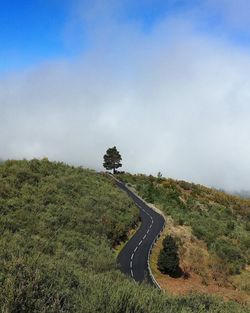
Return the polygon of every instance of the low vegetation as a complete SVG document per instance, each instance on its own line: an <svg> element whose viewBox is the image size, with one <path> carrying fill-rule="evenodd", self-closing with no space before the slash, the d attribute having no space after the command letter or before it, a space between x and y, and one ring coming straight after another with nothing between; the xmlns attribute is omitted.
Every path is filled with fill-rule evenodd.
<svg viewBox="0 0 250 313"><path fill-rule="evenodd" d="M76 312L93 313L97 312L120 313L136 312L141 313L180 312L184 313L197 312L209 312L246 313L249 309L232 302L225 303L220 300L203 295L193 295L177 298L164 294L145 284L139 285L123 275L117 268L115 254L112 249L121 241L126 240L129 229L133 228L138 221L139 212L127 196L118 190L110 179L93 171L77 168L43 159L28 161L7 161L0 165L0 302L1 312L7 313L20 312Z"/></svg>
<svg viewBox="0 0 250 313"><path fill-rule="evenodd" d="M116 270L116 263L112 251L112 247L125 239L129 229L138 221L138 210L124 194L118 191L108 179L89 170L67 166L61 163L52 163L45 159L41 161L35 160L29 161L8 161L0 166L0 208L1 212L0 221L0 302L3 312L23 312L76 311L75 306L81 307L79 300L83 301L84 289L96 275L100 275L100 281L105 274Z"/></svg>
<svg viewBox="0 0 250 313"><path fill-rule="evenodd" d="M250 233L250 200L240 198L220 191L195 184L152 176L123 174L120 178L134 187L143 198L161 208L165 215L169 216L168 221L173 220L173 224L172 231L167 234L174 236L178 244L182 268L187 278L192 271L201 276L204 284L215 282L220 286L229 286L245 292L249 295Z"/></svg>

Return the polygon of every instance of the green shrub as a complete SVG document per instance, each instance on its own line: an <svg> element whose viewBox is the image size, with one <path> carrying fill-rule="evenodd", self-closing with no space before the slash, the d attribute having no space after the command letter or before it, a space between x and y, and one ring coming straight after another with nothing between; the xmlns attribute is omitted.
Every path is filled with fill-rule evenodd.
<svg viewBox="0 0 250 313"><path fill-rule="evenodd" d="M223 238L218 238L215 242L211 247L222 260L228 264L228 266L230 274L239 274L241 270L244 266L245 264L245 260L241 252L240 248L236 246L231 242L227 239Z"/></svg>
<svg viewBox="0 0 250 313"><path fill-rule="evenodd" d="M178 248L176 244L174 238L169 235L164 238L163 243L163 248L160 252L157 263L158 267L161 272L166 273L170 275L175 275L178 273L179 269L179 263Z"/></svg>

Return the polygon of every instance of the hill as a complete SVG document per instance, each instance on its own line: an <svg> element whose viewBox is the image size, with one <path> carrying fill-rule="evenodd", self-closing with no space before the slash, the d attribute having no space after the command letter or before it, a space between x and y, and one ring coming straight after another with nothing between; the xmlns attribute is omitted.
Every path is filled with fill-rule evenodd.
<svg viewBox="0 0 250 313"><path fill-rule="evenodd" d="M232 302L225 303L212 297L201 295L193 295L175 298L170 295L161 293L146 284L138 285L123 275L117 268L115 253L112 248L122 240L126 240L127 233L138 222L139 214L138 210L125 194L119 191L110 179L93 171L69 166L62 163L52 162L45 159L26 161L7 161L0 165L0 291L0 306L2 312L82 312L86 313L103 312L123 313L128 312L150 313L171 312L181 313L194 312L247 312L248 308Z"/></svg>
<svg viewBox="0 0 250 313"><path fill-rule="evenodd" d="M154 266L155 273L159 280L166 289L171 290L176 293L183 291L198 290L220 294L226 297L235 299L239 301L248 301L250 294L250 273L249 269L250 259L250 200L230 195L220 191L191 183L170 179L158 178L151 176L123 174L120 178L134 187L142 197L162 210L168 218L165 234L173 235L178 243L182 269L185 279L180 279L178 286L177 281L163 275L157 270L157 266ZM161 241L158 245L156 254L160 252ZM156 265L157 255L154 255L154 265Z"/></svg>

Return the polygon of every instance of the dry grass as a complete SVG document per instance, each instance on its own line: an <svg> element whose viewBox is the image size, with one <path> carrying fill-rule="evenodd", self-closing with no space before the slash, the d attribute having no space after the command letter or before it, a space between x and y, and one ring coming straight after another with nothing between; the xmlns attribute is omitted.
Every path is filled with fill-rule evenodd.
<svg viewBox="0 0 250 313"><path fill-rule="evenodd" d="M191 228L187 226L174 225L174 223L170 216L167 218L168 223L161 237L158 241L153 249L150 262L153 273L156 279L162 288L174 295L181 295L196 292L206 293L220 296L227 300L234 300L240 303L250 303L249 284L250 274L247 270L240 275L228 278L223 276L223 271L219 271L220 266L219 261L215 256L210 255L204 242L194 237L191 232ZM180 278L173 278L160 272L157 267L158 256L162 247L162 241L167 234L171 234L176 240L179 247L180 265L183 271L186 275Z"/></svg>
<svg viewBox="0 0 250 313"><path fill-rule="evenodd" d="M250 266L248 266L245 271L244 271L239 275L237 275L230 277L230 282L239 289L246 292L250 293Z"/></svg>

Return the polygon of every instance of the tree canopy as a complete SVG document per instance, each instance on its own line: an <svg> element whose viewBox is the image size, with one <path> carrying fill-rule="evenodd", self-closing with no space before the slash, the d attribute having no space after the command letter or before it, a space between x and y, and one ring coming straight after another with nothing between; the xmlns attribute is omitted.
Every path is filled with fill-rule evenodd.
<svg viewBox="0 0 250 313"><path fill-rule="evenodd" d="M115 145L113 148L109 148L104 156L104 161L103 166L108 170L113 170L114 175L116 173L116 169L122 166L121 162L122 158L119 152L116 147Z"/></svg>

